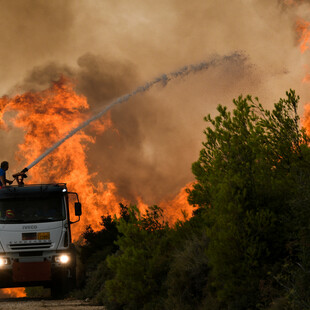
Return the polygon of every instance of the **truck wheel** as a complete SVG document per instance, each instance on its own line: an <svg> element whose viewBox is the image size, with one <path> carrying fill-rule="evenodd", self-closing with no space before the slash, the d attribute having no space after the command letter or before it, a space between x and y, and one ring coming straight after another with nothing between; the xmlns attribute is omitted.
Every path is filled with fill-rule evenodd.
<svg viewBox="0 0 310 310"><path fill-rule="evenodd" d="M66 278L67 293L68 292L69 292L75 289L76 289L76 269L74 268L70 268L69 275L70 276Z"/></svg>
<svg viewBox="0 0 310 310"><path fill-rule="evenodd" d="M52 284L51 289L51 297L54 299L60 299L64 298L64 297L66 293L64 292L62 287L60 286L62 285L56 284Z"/></svg>
<svg viewBox="0 0 310 310"><path fill-rule="evenodd" d="M57 276L59 277L55 277L51 285L51 297L55 299L61 299L65 297L70 291L76 288L76 275L75 268L73 272L72 270L66 269Z"/></svg>

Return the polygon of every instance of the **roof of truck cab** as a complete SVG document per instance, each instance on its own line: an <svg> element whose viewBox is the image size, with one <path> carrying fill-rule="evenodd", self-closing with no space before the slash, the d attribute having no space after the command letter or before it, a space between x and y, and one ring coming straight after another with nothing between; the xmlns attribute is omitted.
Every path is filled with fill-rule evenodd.
<svg viewBox="0 0 310 310"><path fill-rule="evenodd" d="M17 196L39 195L42 195L65 192L67 191L67 188L65 183L56 183L54 184L29 184L22 186L7 186L3 188L0 189L0 199L5 198Z"/></svg>

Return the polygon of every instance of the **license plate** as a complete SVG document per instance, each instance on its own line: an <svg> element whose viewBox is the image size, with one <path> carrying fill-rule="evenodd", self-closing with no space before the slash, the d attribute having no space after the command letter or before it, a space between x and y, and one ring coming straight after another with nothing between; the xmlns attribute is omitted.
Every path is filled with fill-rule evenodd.
<svg viewBox="0 0 310 310"><path fill-rule="evenodd" d="M41 232L37 234L37 239L40 240L49 240L50 238L50 232Z"/></svg>

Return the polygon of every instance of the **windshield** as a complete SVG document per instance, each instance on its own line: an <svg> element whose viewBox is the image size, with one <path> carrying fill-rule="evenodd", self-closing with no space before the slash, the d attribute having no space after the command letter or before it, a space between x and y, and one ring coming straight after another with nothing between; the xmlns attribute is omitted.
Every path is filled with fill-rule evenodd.
<svg viewBox="0 0 310 310"><path fill-rule="evenodd" d="M12 198L0 200L0 223L23 223L46 222L65 220L64 198L58 194L54 196L36 197L24 197Z"/></svg>

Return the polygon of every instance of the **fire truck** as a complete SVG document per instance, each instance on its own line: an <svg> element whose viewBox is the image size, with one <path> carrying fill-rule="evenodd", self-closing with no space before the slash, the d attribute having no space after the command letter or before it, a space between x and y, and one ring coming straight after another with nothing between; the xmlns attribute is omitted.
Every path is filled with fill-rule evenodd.
<svg viewBox="0 0 310 310"><path fill-rule="evenodd" d="M52 297L59 298L76 285L76 255L71 236L71 225L79 221L82 211L77 193L68 192L66 184L51 184L25 185L19 181L18 186L8 186L0 189L0 288L18 287L39 286L50 288ZM69 203L75 203L75 221L70 220Z"/></svg>

